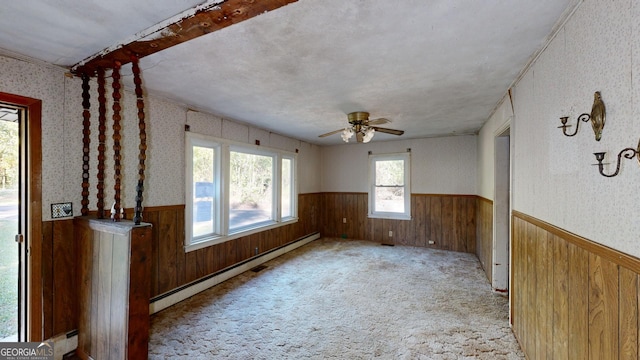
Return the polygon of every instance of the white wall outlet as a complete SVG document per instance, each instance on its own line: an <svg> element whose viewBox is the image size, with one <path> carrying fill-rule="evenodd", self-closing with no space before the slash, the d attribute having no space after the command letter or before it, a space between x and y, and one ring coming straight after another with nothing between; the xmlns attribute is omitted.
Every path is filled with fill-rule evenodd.
<svg viewBox="0 0 640 360"><path fill-rule="evenodd" d="M345 218L343 218L343 223L346 223L347 221L347 219Z"/></svg>
<svg viewBox="0 0 640 360"><path fill-rule="evenodd" d="M393 235L393 231L390 230L389 233L389 237L392 237Z"/></svg>

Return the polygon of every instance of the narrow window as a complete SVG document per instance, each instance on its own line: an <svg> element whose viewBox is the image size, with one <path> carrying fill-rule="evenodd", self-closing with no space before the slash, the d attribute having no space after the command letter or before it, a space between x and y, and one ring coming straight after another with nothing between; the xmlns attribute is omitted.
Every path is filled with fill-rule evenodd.
<svg viewBox="0 0 640 360"><path fill-rule="evenodd" d="M283 219L290 218L294 216L294 212L293 207L294 203L293 198L294 187L293 178L293 158L282 158L281 173L281 216Z"/></svg>
<svg viewBox="0 0 640 360"><path fill-rule="evenodd" d="M209 141L205 138L193 135L188 133L186 140L186 203L185 213L186 217L186 233L187 245L206 242L221 235L221 213L220 209L221 199L220 176L221 146L217 143Z"/></svg>
<svg viewBox="0 0 640 360"><path fill-rule="evenodd" d="M214 188L215 150L212 148L197 146L193 146L193 179L192 183L193 189L193 237L198 238L205 236L214 234L215 230L213 220L216 216L216 212L214 206Z"/></svg>

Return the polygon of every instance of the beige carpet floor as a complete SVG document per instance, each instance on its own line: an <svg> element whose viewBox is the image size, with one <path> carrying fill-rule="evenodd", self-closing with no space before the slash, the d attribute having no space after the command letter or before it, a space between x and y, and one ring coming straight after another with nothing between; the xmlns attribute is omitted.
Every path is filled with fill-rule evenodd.
<svg viewBox="0 0 640 360"><path fill-rule="evenodd" d="M422 248L399 246L389 247L370 242L335 239L320 239L266 263L267 267L259 272L249 271L169 308L153 316L149 354L151 359L490 359L525 359L508 324L508 300L493 293L475 255Z"/></svg>

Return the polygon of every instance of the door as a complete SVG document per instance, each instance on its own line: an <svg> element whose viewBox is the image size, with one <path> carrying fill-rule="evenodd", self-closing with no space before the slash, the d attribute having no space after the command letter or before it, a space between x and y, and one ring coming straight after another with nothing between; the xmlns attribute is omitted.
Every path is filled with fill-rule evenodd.
<svg viewBox="0 0 640 360"><path fill-rule="evenodd" d="M20 146L25 142L21 140L21 127L24 123L24 108L0 103L0 339L7 341L16 341L25 339L23 330L24 322L20 315L25 307L21 302L25 297L23 291L26 287L22 280L26 279L24 270L25 258L22 233L24 228L22 222L24 218L21 204L26 204L21 197L24 193L21 185L24 179L22 168L24 162Z"/></svg>
<svg viewBox="0 0 640 360"><path fill-rule="evenodd" d="M510 220L510 185L511 181L510 174L510 128L507 127L495 137L494 156L495 154L494 179L494 198L493 243L492 286L494 290L505 294L508 293L509 281L509 265Z"/></svg>
<svg viewBox="0 0 640 360"><path fill-rule="evenodd" d="M36 99L0 92L0 130L5 138L0 140L1 146L6 152L0 162L0 262L0 279L3 283L0 292L0 341L43 341L42 315L42 270L41 266L42 250L42 199L41 194L42 178L41 122L42 102Z"/></svg>

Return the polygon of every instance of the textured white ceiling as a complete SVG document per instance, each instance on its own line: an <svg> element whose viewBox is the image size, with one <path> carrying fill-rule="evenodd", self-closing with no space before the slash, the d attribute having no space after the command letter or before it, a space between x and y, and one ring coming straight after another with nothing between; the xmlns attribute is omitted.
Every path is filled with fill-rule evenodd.
<svg viewBox="0 0 640 360"><path fill-rule="evenodd" d="M478 130L532 56L541 48L557 23L576 4L576 0L353 0L300 0L292 4L141 59L146 92L184 103L189 107L248 123L271 131L320 144L341 143L339 134L321 140L317 135L347 126L346 114L353 111L369 111L372 118L385 117L393 122L383 126L405 130L405 138L474 133ZM106 48L131 40L146 29L198 4L203 0L82 1L60 0L9 1L0 8L0 48L62 66L70 66ZM374 140L398 139L394 135L376 134Z"/></svg>

